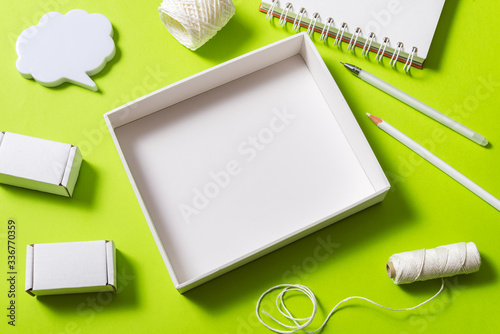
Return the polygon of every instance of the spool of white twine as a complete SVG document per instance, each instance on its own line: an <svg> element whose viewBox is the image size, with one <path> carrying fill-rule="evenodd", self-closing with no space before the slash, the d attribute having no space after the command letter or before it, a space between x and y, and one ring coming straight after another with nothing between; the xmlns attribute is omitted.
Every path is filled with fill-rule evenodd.
<svg viewBox="0 0 500 334"><path fill-rule="evenodd" d="M216 34L219 30L223 28L234 14L235 10L234 3L230 0L163 0L159 8L160 18L168 30L181 44L194 51L203 45Z"/></svg>
<svg viewBox="0 0 500 334"><path fill-rule="evenodd" d="M376 306L392 311L407 311L415 309L429 302L438 296L444 289L444 277L474 272L478 271L481 263L479 251L474 243L460 243L443 246L432 249L425 249L395 254L391 256L387 265L387 272L396 284L401 284L441 277L441 286L439 290L434 296L415 306L407 308L392 308L384 306L364 297L355 296L349 297L339 302L330 312L320 327L312 331L307 331L306 328L311 324L318 309L316 297L310 289L302 285L284 284L272 287L263 293L257 302L256 311L257 318L267 328L277 333L293 333L302 330L308 333L318 332L323 328L340 305L350 300L359 299L370 303ZM294 317L285 304L285 295L289 292L298 292L307 296L311 301L313 308L310 316L303 318ZM267 294L278 289L282 290L276 298L276 305L280 314L292 324L287 324L277 319L264 310L260 310L260 306L263 299ZM261 313L265 315L281 328L272 327L261 318Z"/></svg>
<svg viewBox="0 0 500 334"><path fill-rule="evenodd" d="M467 243L463 242L430 249L423 249L395 254L390 257L387 266L387 271L390 278L392 278L395 284L404 284L443 277L447 277L462 274L466 274L478 271L481 264L481 260L479 252L476 246L473 242Z"/></svg>

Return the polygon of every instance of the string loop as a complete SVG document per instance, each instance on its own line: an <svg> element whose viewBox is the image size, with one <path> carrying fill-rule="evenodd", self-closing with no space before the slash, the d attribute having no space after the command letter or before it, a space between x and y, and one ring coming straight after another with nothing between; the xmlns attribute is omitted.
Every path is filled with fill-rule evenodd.
<svg viewBox="0 0 500 334"><path fill-rule="evenodd" d="M391 308L383 305L364 297L355 296L349 297L341 301L336 305L332 309L320 327L312 331L307 331L306 329L312 322L317 312L318 306L316 298L313 292L307 287L302 285L288 284L283 284L272 287L263 293L259 299L256 306L256 314L259 321L267 328L277 333L287 334L296 332L302 330L307 333L314 333L322 330L339 306L344 303L351 300L358 299L363 300L381 308L392 311L409 311L417 308L429 302L438 296L444 290L444 280L442 277L441 282L441 286L439 290L434 296L415 306L408 308ZM296 291L305 294L311 301L313 308L310 316L305 318L300 318L294 317L285 304L284 299L285 294L291 291ZM264 310L259 312L261 302L267 294L276 289L282 289L276 299L276 306L280 313L286 318L292 321L296 325L287 325L277 319ZM288 329L286 330L281 330L268 325L261 317L260 313L263 313L277 324Z"/></svg>

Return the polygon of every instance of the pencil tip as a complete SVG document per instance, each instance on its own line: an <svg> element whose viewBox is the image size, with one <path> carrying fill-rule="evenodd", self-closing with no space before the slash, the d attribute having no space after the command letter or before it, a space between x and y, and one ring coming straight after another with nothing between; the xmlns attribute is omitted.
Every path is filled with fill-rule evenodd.
<svg viewBox="0 0 500 334"><path fill-rule="evenodd" d="M380 118L372 115L368 113L366 113L369 118L377 125L383 122L384 121Z"/></svg>
<svg viewBox="0 0 500 334"><path fill-rule="evenodd" d="M341 64L343 64L345 68L349 70L352 73L357 76L360 74L361 70L361 69L353 65L341 62Z"/></svg>

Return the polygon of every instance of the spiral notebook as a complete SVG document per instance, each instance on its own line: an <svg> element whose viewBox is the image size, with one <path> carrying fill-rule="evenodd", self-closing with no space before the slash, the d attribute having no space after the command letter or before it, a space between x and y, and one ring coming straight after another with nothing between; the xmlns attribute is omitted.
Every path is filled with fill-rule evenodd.
<svg viewBox="0 0 500 334"><path fill-rule="evenodd" d="M411 66L421 69L427 56L444 4L445 0L423 0L419 1L397 0L376 0L344 1L340 2L323 0L294 0L290 2L275 0L263 0L258 10L267 14L266 18L270 20L274 18L276 25L284 26L288 22L293 30L298 31L302 27L306 28L309 34L315 33L320 34L320 39L328 43L339 46L343 43L347 43L347 49L353 51L359 50L361 55L366 56L371 52L375 54L376 60L381 61L384 56L390 58L390 66L395 66L398 61L404 63L404 70L408 71Z"/></svg>

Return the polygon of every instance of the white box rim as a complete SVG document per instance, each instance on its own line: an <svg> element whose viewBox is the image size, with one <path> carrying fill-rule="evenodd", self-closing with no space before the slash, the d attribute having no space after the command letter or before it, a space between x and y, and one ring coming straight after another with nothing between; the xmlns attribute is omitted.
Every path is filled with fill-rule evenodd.
<svg viewBox="0 0 500 334"><path fill-rule="evenodd" d="M300 235L332 217L349 211L361 203L377 198L383 199L383 195L388 191L390 185L353 115L344 115L342 122L348 122L350 126L355 128L358 133L357 137L361 138L361 146L366 157L362 157L363 162L360 162L375 190L373 195L340 211L332 213L329 217L305 226L301 231L292 235L287 235L271 244L256 250L244 257L236 259L201 276L184 282L179 282L162 242L140 193L116 135L115 129L136 120L154 113L170 106L253 72L300 53L304 57L312 57L319 66L319 69L328 75L322 78L336 85L321 57L307 34L303 32L228 61L153 92L124 105L107 112L104 117L119 155L148 224L168 270L175 287L182 292L186 291L202 283L203 280L219 272L244 264L245 260L262 252L286 241L295 235ZM286 52L282 52L269 63L261 64L258 69L252 68L236 75L230 80L214 83L208 88L200 89L198 93L172 103L163 105L159 109L141 113L130 119L120 120L120 114L129 116L127 108L139 104L148 99L190 83L192 81L208 76L224 67L240 62L264 52L277 49L283 45ZM367 164L374 170L366 171ZM352 148L359 160L358 152Z"/></svg>

